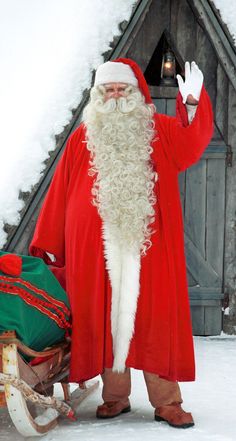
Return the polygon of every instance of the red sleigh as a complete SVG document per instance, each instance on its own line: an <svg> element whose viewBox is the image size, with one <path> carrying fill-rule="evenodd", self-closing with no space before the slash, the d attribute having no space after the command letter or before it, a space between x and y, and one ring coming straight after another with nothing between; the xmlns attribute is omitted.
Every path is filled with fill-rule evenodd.
<svg viewBox="0 0 236 441"><path fill-rule="evenodd" d="M81 383L76 390L70 393L70 387L68 383L68 379L70 355L70 341L65 341L43 351L39 352L33 351L23 344L17 339L14 331L8 331L0 335L0 407L7 407L11 418L17 430L24 436L34 436L46 434L50 430L55 427L60 416L76 419L76 412L79 405L82 401L98 387L98 382L92 382ZM64 394L64 400L59 400L53 396L53 387L55 383L61 383ZM26 363L21 354L32 357L35 357L35 361L40 363Z"/></svg>
<svg viewBox="0 0 236 441"><path fill-rule="evenodd" d="M14 331L8 331L0 335L0 407L7 407L11 418L17 430L24 436L37 436L45 434L57 425L58 419L61 416L76 419L76 412L79 405L82 401L98 387L98 382L91 382L81 383L76 390L70 393L70 387L68 383L68 379L70 355L70 340L65 341L43 351L39 352L34 351L26 346L17 338ZM60 400L53 396L53 388L55 383L61 383L64 394L64 400ZM21 354L31 357L35 357L33 362L27 364Z"/></svg>
<svg viewBox="0 0 236 441"><path fill-rule="evenodd" d="M41 259L24 256L15 256L0 252L0 407L7 407L11 418L17 430L25 437L43 435L56 426L60 415L75 420L78 406L83 400L97 388L98 382L81 383L71 394L68 381L70 360L70 313L66 294L48 268ZM61 383L65 399L60 400L53 395L55 383Z"/></svg>

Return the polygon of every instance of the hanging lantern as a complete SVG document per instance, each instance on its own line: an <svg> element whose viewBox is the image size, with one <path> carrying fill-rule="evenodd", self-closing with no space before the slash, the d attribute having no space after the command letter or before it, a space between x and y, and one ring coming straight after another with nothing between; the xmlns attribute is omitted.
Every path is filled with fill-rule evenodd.
<svg viewBox="0 0 236 441"><path fill-rule="evenodd" d="M177 85L176 76L176 68L175 59L174 55L172 51L168 49L163 55L162 61L161 74L161 80L160 85L165 86L175 86Z"/></svg>

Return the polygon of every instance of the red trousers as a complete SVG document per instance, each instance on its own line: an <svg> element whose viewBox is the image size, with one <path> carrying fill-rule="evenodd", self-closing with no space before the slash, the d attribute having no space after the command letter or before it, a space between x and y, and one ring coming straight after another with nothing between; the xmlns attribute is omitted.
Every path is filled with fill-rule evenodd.
<svg viewBox="0 0 236 441"><path fill-rule="evenodd" d="M173 403L182 403L182 399L180 389L178 383L162 379L157 375L143 371L150 403L155 408ZM124 373L116 373L112 372L112 369L106 369L102 375L103 385L102 397L104 401L121 401L126 403L131 391L131 381L130 370L128 367Z"/></svg>

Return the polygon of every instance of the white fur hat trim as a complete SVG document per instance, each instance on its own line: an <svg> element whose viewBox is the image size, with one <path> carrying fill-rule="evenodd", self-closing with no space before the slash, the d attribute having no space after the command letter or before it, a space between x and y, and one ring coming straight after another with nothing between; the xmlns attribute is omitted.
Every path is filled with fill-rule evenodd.
<svg viewBox="0 0 236 441"><path fill-rule="evenodd" d="M94 86L110 83L125 83L130 84L136 87L138 86L138 81L134 74L133 70L129 65L119 62L111 62L109 61L99 66L96 72Z"/></svg>

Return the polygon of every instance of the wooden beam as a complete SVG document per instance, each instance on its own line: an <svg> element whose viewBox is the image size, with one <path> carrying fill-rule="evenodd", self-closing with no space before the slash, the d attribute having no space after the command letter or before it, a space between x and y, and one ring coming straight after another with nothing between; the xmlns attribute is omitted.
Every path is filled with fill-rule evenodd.
<svg viewBox="0 0 236 441"><path fill-rule="evenodd" d="M149 86L150 93L152 98L176 98L178 91L178 87L173 87L153 86Z"/></svg>
<svg viewBox="0 0 236 441"><path fill-rule="evenodd" d="M149 10L152 0L141 0L137 6L125 31L119 40L116 46L109 56L109 59L114 59L123 56L125 56L131 45L136 38L137 34L141 27Z"/></svg>
<svg viewBox="0 0 236 441"><path fill-rule="evenodd" d="M207 33L213 47L216 52L218 58L221 65L229 79L235 90L236 88L236 54L222 28L219 22L210 5L207 1L199 0L187 0L187 1L194 12L198 20L200 25L204 28Z"/></svg>
<svg viewBox="0 0 236 441"><path fill-rule="evenodd" d="M217 273L209 264L203 257L199 251L193 243L189 236L185 233L184 238L185 236L185 248L187 259L187 268L194 278L199 284L202 287L208 287L221 288L222 281Z"/></svg>
<svg viewBox="0 0 236 441"><path fill-rule="evenodd" d="M190 287L188 288L189 294L191 300L206 300L204 301L211 300L218 300L223 298L224 296L221 289L219 288L214 288L208 287L210 288L203 287L205 288L195 286L194 287Z"/></svg>

